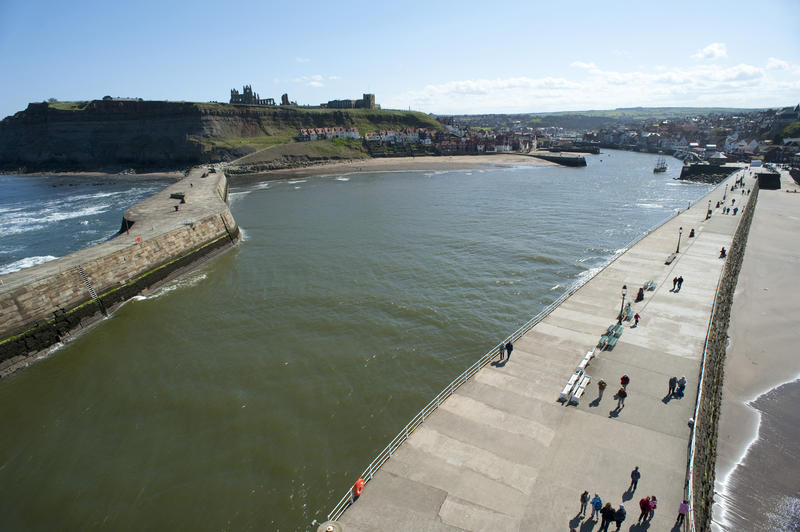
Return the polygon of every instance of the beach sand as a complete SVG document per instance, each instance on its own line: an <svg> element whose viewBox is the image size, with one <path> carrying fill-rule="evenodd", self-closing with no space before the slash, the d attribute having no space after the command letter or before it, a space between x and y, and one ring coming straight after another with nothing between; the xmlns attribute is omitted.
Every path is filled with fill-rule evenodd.
<svg viewBox="0 0 800 532"><path fill-rule="evenodd" d="M230 183L240 185L263 181L298 178L311 176L365 172L414 171L433 171L475 169L499 167L554 165L552 163L523 154L497 154L493 155L426 156L422 157L379 158L327 163L309 166L277 170L248 174L238 174L228 175Z"/></svg>
<svg viewBox="0 0 800 532"><path fill-rule="evenodd" d="M744 500L758 485L765 475L765 464L777 458L783 465L773 471L772 483L781 486L787 481L797 489L800 466L796 456L788 460L780 458L785 441L774 441L774 438L798 440L797 424L781 431L762 423L759 436L759 421L785 417L787 397L793 397L799 384L793 383L777 392L770 392L781 385L795 381L800 375L800 357L796 356L797 318L800 313L800 296L796 279L800 257L800 215L800 195L786 192L799 188L784 172L781 190L761 190L734 298L729 329L730 343L727 352L717 454L714 520L715 530L740 530L744 528L729 527L735 513L737 519L745 519L751 530L768 529L765 519L769 510ZM740 465L750 444L753 456Z"/></svg>

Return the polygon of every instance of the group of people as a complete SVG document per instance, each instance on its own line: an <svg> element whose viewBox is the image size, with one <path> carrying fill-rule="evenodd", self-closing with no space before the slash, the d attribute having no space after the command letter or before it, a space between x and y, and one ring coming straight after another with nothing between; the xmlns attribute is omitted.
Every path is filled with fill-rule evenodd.
<svg viewBox="0 0 800 532"><path fill-rule="evenodd" d="M616 523L616 531L620 530L622 523L627 518L626 510L622 504L615 510L611 504L607 502L604 505L602 500L596 492L590 501L589 491L584 491L580 497L581 508L579 513L581 517L586 515L587 506L590 504L592 509L590 519L596 521L599 516L602 522L598 532L603 532L607 531L612 521Z"/></svg>
<svg viewBox="0 0 800 532"><path fill-rule="evenodd" d="M668 383L669 387L668 393L668 397L672 397L675 396L679 397L683 397L685 392L686 382L687 382L685 376L678 378L674 376L669 379Z"/></svg>
<svg viewBox="0 0 800 532"><path fill-rule="evenodd" d="M501 343L499 348L500 358L501 362L506 356L506 361L508 361L513 350L513 344L509 339L505 344Z"/></svg>
<svg viewBox="0 0 800 532"><path fill-rule="evenodd" d="M672 292L676 292L680 291L684 280L682 276L682 275L673 279L673 287Z"/></svg>
<svg viewBox="0 0 800 532"><path fill-rule="evenodd" d="M621 386L614 397L618 399L617 410L621 410L624 406L624 402L627 396L627 386L630 381L629 375L623 375L620 379ZM597 381L598 389L598 403L602 398L607 385L607 384L602 378Z"/></svg>

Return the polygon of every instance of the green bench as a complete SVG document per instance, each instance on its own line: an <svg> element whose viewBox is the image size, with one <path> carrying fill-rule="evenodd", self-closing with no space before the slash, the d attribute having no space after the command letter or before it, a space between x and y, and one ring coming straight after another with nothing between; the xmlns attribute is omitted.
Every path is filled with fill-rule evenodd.
<svg viewBox="0 0 800 532"><path fill-rule="evenodd" d="M656 283L652 280L650 280L645 283L644 282L643 288L647 291L654 291L656 288Z"/></svg>
<svg viewBox="0 0 800 532"><path fill-rule="evenodd" d="M625 328L620 324L612 324L607 329L606 334L602 335L597 345L598 348L602 350L610 349L614 347Z"/></svg>
<svg viewBox="0 0 800 532"><path fill-rule="evenodd" d="M633 317L634 313L631 306L629 301L625 306L623 310L618 316L618 318L624 321L630 321Z"/></svg>

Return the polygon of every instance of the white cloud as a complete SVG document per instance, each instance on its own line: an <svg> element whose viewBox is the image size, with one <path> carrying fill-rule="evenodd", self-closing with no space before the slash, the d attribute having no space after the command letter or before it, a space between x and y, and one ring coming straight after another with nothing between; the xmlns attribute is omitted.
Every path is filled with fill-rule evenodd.
<svg viewBox="0 0 800 532"><path fill-rule="evenodd" d="M789 63L783 60L771 57L769 57L767 63L766 68L769 70L789 70Z"/></svg>
<svg viewBox="0 0 800 532"><path fill-rule="evenodd" d="M570 64L570 66L589 70L596 70L597 68L596 64L592 62L587 62L575 61Z"/></svg>
<svg viewBox="0 0 800 532"><path fill-rule="evenodd" d="M311 81L307 83L307 86L314 87L324 87L324 85L322 82L318 81Z"/></svg>
<svg viewBox="0 0 800 532"><path fill-rule="evenodd" d="M589 63L581 63L582 70L572 79L549 77L520 77L496 79L471 79L450 81L387 97L384 108L411 108L437 113L525 112L600 109L639 106L699 106L766 107L796 100L796 89L791 88L800 81L800 75L794 75L794 80L787 83L778 83L765 68L744 64L726 67L715 64L702 64L685 68L642 68L629 71L604 71Z"/></svg>
<svg viewBox="0 0 800 532"><path fill-rule="evenodd" d="M699 50L694 54L691 57L695 59L715 59L727 56L727 49L725 43L712 43L700 50Z"/></svg>
<svg viewBox="0 0 800 532"><path fill-rule="evenodd" d="M332 81L341 79L340 78L340 77L336 75L333 75L328 77L328 79Z"/></svg>
<svg viewBox="0 0 800 532"><path fill-rule="evenodd" d="M296 62L301 63L307 63L311 61L311 59L309 58L300 57L296 57Z"/></svg>

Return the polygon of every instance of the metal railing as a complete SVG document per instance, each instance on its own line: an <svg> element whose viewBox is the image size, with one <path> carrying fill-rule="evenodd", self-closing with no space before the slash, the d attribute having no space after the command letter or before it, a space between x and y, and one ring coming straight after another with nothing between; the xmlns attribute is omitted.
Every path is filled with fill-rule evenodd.
<svg viewBox="0 0 800 532"><path fill-rule="evenodd" d="M499 347L509 340L514 342L531 329L574 293L615 261L634 245L678 215L671 214L640 235L631 240L600 269L592 275L574 282L570 289L565 292L548 306L516 330L503 341L485 354L451 382L421 410L400 431L366 468L360 476L368 483L384 463L391 457L394 452L413 432L418 427L449 397L463 384L490 362L499 352ZM328 521L337 520L354 501L352 487L339 501L327 516Z"/></svg>

